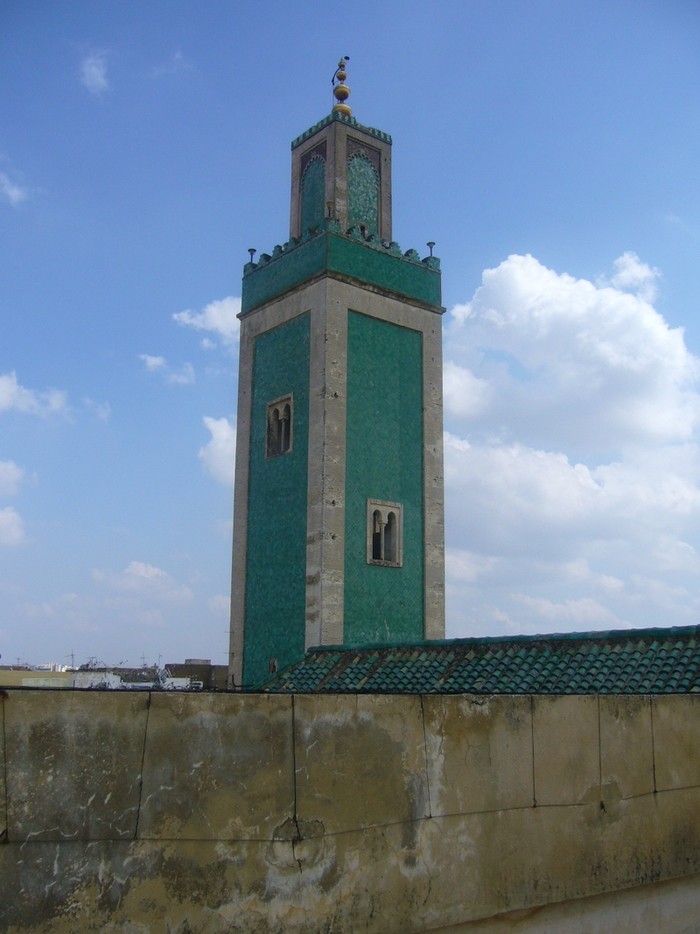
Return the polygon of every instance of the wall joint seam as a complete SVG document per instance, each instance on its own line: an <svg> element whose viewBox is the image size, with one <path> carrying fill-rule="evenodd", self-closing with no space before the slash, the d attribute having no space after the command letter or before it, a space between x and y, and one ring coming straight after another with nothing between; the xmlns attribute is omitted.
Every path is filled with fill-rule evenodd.
<svg viewBox="0 0 700 934"><path fill-rule="evenodd" d="M658 795L672 794L678 792L691 791L700 789L700 785L696 784L691 785L682 785L657 789L655 789L653 794Z"/></svg>
<svg viewBox="0 0 700 934"><path fill-rule="evenodd" d="M657 794L656 763L655 734L654 727L654 698L650 696L649 699L650 726L651 738L652 762L653 793Z"/></svg>
<svg viewBox="0 0 700 934"><path fill-rule="evenodd" d="M148 696L146 710L146 720L144 728L144 733L139 781L138 799L134 835L134 840L138 840L139 827L141 811L144 781L144 772L148 730L152 697L152 692L148 690Z"/></svg>
<svg viewBox="0 0 700 934"><path fill-rule="evenodd" d="M601 700L600 695L596 695L597 707L597 728L598 734L597 738L598 752L598 781L599 789L602 789L602 747L601 724Z"/></svg>
<svg viewBox="0 0 700 934"><path fill-rule="evenodd" d="M432 807L429 764L425 718L424 696L422 693L419 697L420 701L421 721L423 733L423 739L425 763L425 769L426 783L428 802L428 816L432 819Z"/></svg>
<svg viewBox="0 0 700 934"><path fill-rule="evenodd" d="M4 690L0 690L0 699L2 702L2 745L3 767L3 803L4 829L0 834L0 843L9 843L9 816L8 793L7 740L7 726L5 712L6 703L10 700L10 694Z"/></svg>
<svg viewBox="0 0 700 934"><path fill-rule="evenodd" d="M535 749L534 707L534 696L530 693L530 710L531 732L532 777L532 806L537 808L535 768L535 758L536 754Z"/></svg>
<svg viewBox="0 0 700 934"><path fill-rule="evenodd" d="M292 740L291 745L293 777L293 818L295 825L298 829L297 796L297 768L296 745L297 740L296 719L296 715L295 704L296 698L294 694L291 695L291 724Z"/></svg>

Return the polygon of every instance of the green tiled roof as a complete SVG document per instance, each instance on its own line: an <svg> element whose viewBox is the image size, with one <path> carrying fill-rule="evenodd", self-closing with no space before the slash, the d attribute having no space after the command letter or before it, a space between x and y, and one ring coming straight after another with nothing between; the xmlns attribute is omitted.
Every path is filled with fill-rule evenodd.
<svg viewBox="0 0 700 934"><path fill-rule="evenodd" d="M700 626L510 637L490 637L435 641L408 644L351 646L326 646L309 649L303 659L282 671L261 686L262 690L278 693L495 694L656 694L700 692Z"/></svg>

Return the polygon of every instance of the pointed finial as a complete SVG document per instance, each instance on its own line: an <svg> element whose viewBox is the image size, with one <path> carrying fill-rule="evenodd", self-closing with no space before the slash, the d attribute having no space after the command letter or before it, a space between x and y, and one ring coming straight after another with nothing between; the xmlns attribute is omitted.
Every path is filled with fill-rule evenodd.
<svg viewBox="0 0 700 934"><path fill-rule="evenodd" d="M333 113L339 113L345 116L351 116L352 112L350 107L346 102L350 94L350 88L344 83L347 77L346 64L349 60L349 56L344 56L339 62L332 79L333 89L333 95L337 102L333 108Z"/></svg>

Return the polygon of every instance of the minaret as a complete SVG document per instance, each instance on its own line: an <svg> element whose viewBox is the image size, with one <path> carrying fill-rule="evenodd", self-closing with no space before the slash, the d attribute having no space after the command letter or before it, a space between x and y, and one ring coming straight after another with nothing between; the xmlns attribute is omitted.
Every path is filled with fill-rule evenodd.
<svg viewBox="0 0 700 934"><path fill-rule="evenodd" d="M403 253L391 235L391 137L357 122L347 102L346 58L341 60L333 78L334 105L331 113L292 142L291 239L245 264L242 293L236 464L230 658L231 684L238 688L255 686L275 671L296 660L312 645L408 642L444 638L444 554L440 260L430 255L422 259L414 249Z"/></svg>

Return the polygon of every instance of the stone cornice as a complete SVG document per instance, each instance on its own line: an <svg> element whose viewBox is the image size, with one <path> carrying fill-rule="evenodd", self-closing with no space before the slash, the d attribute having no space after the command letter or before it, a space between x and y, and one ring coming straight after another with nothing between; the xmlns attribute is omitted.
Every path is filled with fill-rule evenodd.
<svg viewBox="0 0 700 934"><path fill-rule="evenodd" d="M389 145L393 143L390 135L380 130L362 125L353 117L349 117L339 113L331 113L293 140L291 146L292 150L296 148L304 142L316 134L319 130L333 122L340 122L357 129L366 134L384 142Z"/></svg>

